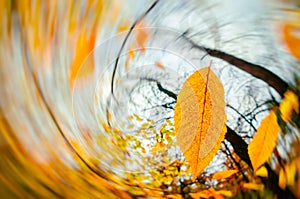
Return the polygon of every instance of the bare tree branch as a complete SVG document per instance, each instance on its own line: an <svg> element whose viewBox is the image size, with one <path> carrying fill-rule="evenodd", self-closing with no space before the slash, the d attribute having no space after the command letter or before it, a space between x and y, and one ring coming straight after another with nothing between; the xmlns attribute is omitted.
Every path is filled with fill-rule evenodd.
<svg viewBox="0 0 300 199"><path fill-rule="evenodd" d="M234 150L239 157L244 161L252 168L253 168L251 162L250 158L248 154L248 146L246 142L234 131L229 127L227 125L227 132L225 136L225 139L230 142L234 149Z"/></svg>
<svg viewBox="0 0 300 199"><path fill-rule="evenodd" d="M254 64L241 59L227 53L216 50L205 48L206 52L210 55L221 59L225 61L254 76L262 80L268 84L272 87L282 96L288 88L288 84L278 76L275 74L259 65Z"/></svg>
<svg viewBox="0 0 300 199"><path fill-rule="evenodd" d="M260 79L272 87L282 96L286 91L289 87L287 83L278 76L272 72L261 66L247 61L230 54L220 51L216 49L212 49L205 47L199 45L194 42L188 38L186 37L187 40L191 43L193 47L203 51L206 51L209 55L220 59L246 72L259 79Z"/></svg>

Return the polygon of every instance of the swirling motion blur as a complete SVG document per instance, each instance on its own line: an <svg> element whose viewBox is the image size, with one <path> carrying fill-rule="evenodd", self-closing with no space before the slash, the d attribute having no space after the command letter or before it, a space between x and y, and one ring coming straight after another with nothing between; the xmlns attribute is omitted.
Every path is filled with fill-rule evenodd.
<svg viewBox="0 0 300 199"><path fill-rule="evenodd" d="M1 11L2 15L1 22L1 78L2 82L1 91L1 183L1 195L7 198L34 196L40 198L46 198L62 196L69 198L75 198L79 194L83 197L122 197L130 197L127 193L117 187L126 188L121 179L113 178L113 174L106 173L101 168L99 154L104 155L97 149L97 155L88 152L87 145L96 151L95 147L100 147L92 139L96 136L91 134L88 123L83 127L74 121L72 111L72 91L76 78L83 76L96 70L92 59L86 71L80 72L82 63L95 48L97 36L99 32L98 28L105 25L110 26L116 21L116 17L119 7L114 1L106 5L101 1L76 2L68 1L53 1L49 2L35 1L24 1L20 2L8 1L1 1ZM105 13L105 9L114 9L113 15ZM102 153L106 152L106 148L102 148ZM99 138L99 142L106 141ZM104 18L110 22L106 23Z"/></svg>
<svg viewBox="0 0 300 199"><path fill-rule="evenodd" d="M176 134L174 124L174 110L178 94L182 86L192 73L209 65L221 82L222 95L216 93L223 99L223 85L225 94L225 101L230 110L226 110L227 125L222 124L223 132L218 147L222 142L227 126L240 130L237 136L252 137L264 113L270 109L268 101L280 101L280 92L289 88L288 82L299 71L297 67L299 37L292 35L299 26L298 21L285 22L283 26L283 38L286 48L272 36L272 23L278 19L268 12L276 10L271 6L262 8L264 4L258 1L251 4L256 10L245 18L246 23L235 16L244 12L225 3L212 3L208 0L198 1L155 0L151 1L121 0L106 1L102 0L55 0L51 1L35 0L0 0L0 163L0 195L4 198L107 198L168 197L179 198L192 196L192 192L200 191L215 186L217 182L211 179L211 174L220 169L229 161L227 152L233 149L222 146L227 155L218 152L215 167L191 178L192 170L176 143ZM271 77L263 79L264 74L256 75L251 70L252 62L256 64L257 73L268 71L284 85L277 95L275 82ZM245 173L252 179L257 180L250 167L245 165L232 173L242 173L236 183L240 182ZM213 147L213 136L208 135L208 154ZM240 65L247 63L247 71L234 64L237 59ZM232 196L227 192L219 192L223 196ZM247 124L247 117L252 117L252 123ZM216 154L219 149L215 148L211 158ZM276 46L272 52L268 44ZM261 21L258 15L267 18ZM283 18L284 14L279 12L278 16ZM281 57L280 63L274 57ZM234 109L235 105L239 105L239 110ZM198 123L190 127L197 128ZM200 85L211 85L206 82ZM241 117L242 112L247 116ZM239 184L235 188L240 190ZM298 16L299 12L292 13Z"/></svg>

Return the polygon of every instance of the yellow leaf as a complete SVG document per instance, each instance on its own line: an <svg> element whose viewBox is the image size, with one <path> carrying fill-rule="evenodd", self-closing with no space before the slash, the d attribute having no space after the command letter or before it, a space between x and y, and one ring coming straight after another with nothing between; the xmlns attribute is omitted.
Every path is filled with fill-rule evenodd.
<svg viewBox="0 0 300 199"><path fill-rule="evenodd" d="M130 124L126 127L129 129L133 129L135 127L134 124Z"/></svg>
<svg viewBox="0 0 300 199"><path fill-rule="evenodd" d="M105 132L110 132L110 126L106 123L102 123L102 126Z"/></svg>
<svg viewBox="0 0 300 199"><path fill-rule="evenodd" d="M295 194L297 198L300 198L300 188L299 190L300 184L300 178L298 177L299 178L295 178L298 180L294 183L296 183L295 188L296 188L295 190ZM296 175L300 176L300 157L296 158L294 161L296 166L296 170L297 174Z"/></svg>
<svg viewBox="0 0 300 199"><path fill-rule="evenodd" d="M226 126L225 124L226 120L224 96L224 90L222 85L217 76L207 67L193 73L183 85L178 95L174 117L176 133L177 143L180 147L192 169L193 179L197 177L210 162L215 155L225 137L226 130Z"/></svg>
<svg viewBox="0 0 300 199"><path fill-rule="evenodd" d="M165 184L169 184L174 180L172 176L164 176L162 179L162 183Z"/></svg>
<svg viewBox="0 0 300 199"><path fill-rule="evenodd" d="M175 194L171 195L167 195L167 199L183 199L181 195L179 194Z"/></svg>
<svg viewBox="0 0 300 199"><path fill-rule="evenodd" d="M216 180L224 179L229 177L238 172L238 170L224 170L226 171L221 171L214 174L212 178Z"/></svg>
<svg viewBox="0 0 300 199"><path fill-rule="evenodd" d="M149 123L143 123L141 126L141 128L148 128L152 125Z"/></svg>
<svg viewBox="0 0 300 199"><path fill-rule="evenodd" d="M208 198L212 197L212 193L211 192L207 190L202 190L204 191L200 191L196 193L192 193L188 194L194 199L203 198Z"/></svg>
<svg viewBox="0 0 300 199"><path fill-rule="evenodd" d="M244 183L243 186L243 188L248 189L260 191L263 191L264 189L264 185L262 184L248 183Z"/></svg>
<svg viewBox="0 0 300 199"><path fill-rule="evenodd" d="M278 184L281 189L285 190L287 181L284 169L281 169L279 173L279 180Z"/></svg>
<svg viewBox="0 0 300 199"><path fill-rule="evenodd" d="M117 32L119 33L124 31L128 31L130 28L130 26L131 24L127 22L123 22L119 24Z"/></svg>
<svg viewBox="0 0 300 199"><path fill-rule="evenodd" d="M218 190L220 191L216 191L216 194L222 195L228 197L232 197L233 195L231 191L227 190Z"/></svg>
<svg viewBox="0 0 300 199"><path fill-rule="evenodd" d="M225 195L227 197L232 197L232 195L233 195L231 191L225 190L221 190L217 191L213 188L208 188L210 189L200 191L196 193L191 193L189 194L191 197L196 199L201 198L210 198L223 199Z"/></svg>
<svg viewBox="0 0 300 199"><path fill-rule="evenodd" d="M129 67L129 62L134 59L135 55L135 50L131 49L129 49L127 58L125 64L125 68L128 69Z"/></svg>
<svg viewBox="0 0 300 199"><path fill-rule="evenodd" d="M260 167L255 173L256 176L264 177L268 177L268 172L266 168L267 167L262 166L264 167Z"/></svg>
<svg viewBox="0 0 300 199"><path fill-rule="evenodd" d="M277 122L277 118L275 113L272 109L268 116L263 119L252 141L248 146L248 152L254 171L255 171L270 158L271 155L276 144L277 138L279 134L280 130L280 128Z"/></svg>
<svg viewBox="0 0 300 199"><path fill-rule="evenodd" d="M135 195L144 195L145 194L143 190L137 187L133 187L133 186L129 188L128 191L130 194Z"/></svg>
<svg viewBox="0 0 300 199"><path fill-rule="evenodd" d="M286 122L290 120L292 115L293 110L297 113L299 113L299 108L298 99L297 95L293 92L289 90L284 94L284 98L281 102L279 106L279 108L281 115L282 119Z"/></svg>
<svg viewBox="0 0 300 199"><path fill-rule="evenodd" d="M143 119L137 115L135 113L134 116L135 117L137 121L142 121Z"/></svg>
<svg viewBox="0 0 300 199"><path fill-rule="evenodd" d="M153 153L163 150L165 146L163 143L159 142L157 142L151 150L152 154Z"/></svg>
<svg viewBox="0 0 300 199"><path fill-rule="evenodd" d="M286 185L293 187L295 184L296 168L296 166L295 161L293 161L289 164L285 165L286 182Z"/></svg>

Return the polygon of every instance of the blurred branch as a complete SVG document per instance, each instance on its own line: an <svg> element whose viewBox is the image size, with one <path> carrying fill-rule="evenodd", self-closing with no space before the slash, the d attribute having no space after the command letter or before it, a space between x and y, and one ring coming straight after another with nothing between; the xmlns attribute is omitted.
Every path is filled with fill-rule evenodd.
<svg viewBox="0 0 300 199"><path fill-rule="evenodd" d="M233 147L234 150L236 154L252 168L253 168L251 162L250 158L248 154L248 146L246 142L234 131L229 127L227 125L227 132L225 135L225 139L230 142Z"/></svg>
<svg viewBox="0 0 300 199"><path fill-rule="evenodd" d="M159 90L175 100L176 102L177 98L177 95L174 93L168 90L163 87L162 86L160 82L155 79L151 78L143 78L140 80L145 80L150 82L154 82L156 83Z"/></svg>
<svg viewBox="0 0 300 199"><path fill-rule="evenodd" d="M253 122L251 122L242 114L235 108L229 104L225 105L230 108L234 111L242 118L256 131L256 127L251 123Z"/></svg>
<svg viewBox="0 0 300 199"><path fill-rule="evenodd" d="M247 61L230 54L220 51L216 49L212 49L201 46L197 44L191 40L189 38L185 37L192 45L195 48L199 49L199 50L207 52L207 54L216 58L218 58L242 70L263 81L272 87L282 96L286 91L289 87L287 83L278 76L272 72L261 66Z"/></svg>
<svg viewBox="0 0 300 199"><path fill-rule="evenodd" d="M118 53L118 55L115 62L112 74L111 87L111 93L114 98L114 82L117 69L120 57L123 50L127 41L133 30L138 23L145 18L148 13L154 8L159 1L160 0L156 0L139 18L137 18L131 26L127 34L126 35L124 40Z"/></svg>

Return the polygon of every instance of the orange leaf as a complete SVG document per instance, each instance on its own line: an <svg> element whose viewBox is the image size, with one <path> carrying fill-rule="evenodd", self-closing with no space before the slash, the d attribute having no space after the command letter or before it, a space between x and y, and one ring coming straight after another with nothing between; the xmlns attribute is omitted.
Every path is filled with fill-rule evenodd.
<svg viewBox="0 0 300 199"><path fill-rule="evenodd" d="M243 188L248 189L254 190L261 191L264 189L264 185L262 184L248 183L244 183L243 186Z"/></svg>
<svg viewBox="0 0 300 199"><path fill-rule="evenodd" d="M142 153L146 153L146 149L142 147L141 149Z"/></svg>
<svg viewBox="0 0 300 199"><path fill-rule="evenodd" d="M137 28L137 33L136 40L139 47L142 48L142 53L146 52L145 51L145 45L150 35L149 34L148 30L142 27L144 26L141 25L136 26L140 28L138 30Z"/></svg>
<svg viewBox="0 0 300 199"><path fill-rule="evenodd" d="M284 169L281 169L279 173L279 179L278 184L281 189L285 190L287 181Z"/></svg>
<svg viewBox="0 0 300 199"><path fill-rule="evenodd" d="M292 14L293 15L292 17L293 19L289 21L286 21L283 25L283 38L290 52L293 56L299 60L300 60L300 52L299 48L300 44L300 37L299 33L300 29L300 10L291 10L293 11L288 14Z"/></svg>
<svg viewBox="0 0 300 199"><path fill-rule="evenodd" d="M208 190L203 190L201 191L200 191L196 193L192 193L188 194L194 199L203 198L209 198L213 196L213 194Z"/></svg>
<svg viewBox="0 0 300 199"><path fill-rule="evenodd" d="M210 162L220 147L221 143L224 139L226 131L226 127L225 123L226 121L224 95L224 90L222 85L217 76L207 67L193 73L183 85L178 95L174 117L177 141L177 142L190 165L192 169L193 178L196 178Z"/></svg>
<svg viewBox="0 0 300 199"><path fill-rule="evenodd" d="M224 170L226 171L221 171L214 174L212 178L216 180L224 179L229 177L238 172L238 170Z"/></svg>
<svg viewBox="0 0 300 199"><path fill-rule="evenodd" d="M162 63L157 61L156 63L155 61L155 66L156 66L161 69L164 69L165 68L163 64Z"/></svg>
<svg viewBox="0 0 300 199"><path fill-rule="evenodd" d="M177 194L173 194L171 195L167 195L167 198L170 199L183 199L181 195Z"/></svg>
<svg viewBox="0 0 300 199"><path fill-rule="evenodd" d="M125 68L128 69L129 67L129 62L134 59L135 55L135 50L129 49L127 58L125 64Z"/></svg>
<svg viewBox="0 0 300 199"><path fill-rule="evenodd" d="M257 130L256 134L253 139L251 143L248 146L248 152L254 171L255 171L270 158L271 155L276 144L277 138L279 134L280 130L280 128L277 122L277 118L275 113L272 109L268 116L263 119L260 126Z"/></svg>
<svg viewBox="0 0 300 199"><path fill-rule="evenodd" d="M215 192L217 193L216 194L222 195L228 197L232 197L233 195L231 191L229 190L220 190Z"/></svg>
<svg viewBox="0 0 300 199"><path fill-rule="evenodd" d="M112 120L112 115L110 111L108 110L110 109L106 109L107 118L110 120Z"/></svg>
<svg viewBox="0 0 300 199"><path fill-rule="evenodd" d="M95 46L96 36L95 34L91 34L90 36L84 33L83 33L79 35L76 45L76 49L75 56L73 63L71 67L70 76L70 84L73 85L74 80L80 77L83 77L87 75L87 74L91 74L94 70L94 63L93 59L89 58L88 58L90 53L92 52ZM88 62L83 65L82 65L85 60L86 58Z"/></svg>

